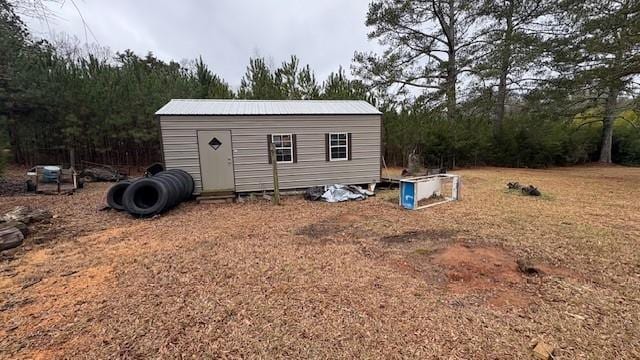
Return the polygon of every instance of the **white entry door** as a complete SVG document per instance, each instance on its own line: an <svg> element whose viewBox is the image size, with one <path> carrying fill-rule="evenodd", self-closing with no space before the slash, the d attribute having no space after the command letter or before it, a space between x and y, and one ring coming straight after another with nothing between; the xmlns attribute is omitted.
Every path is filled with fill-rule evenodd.
<svg viewBox="0 0 640 360"><path fill-rule="evenodd" d="M229 130L201 130L197 132L202 184L203 186L203 192L228 191L234 191L235 187L234 180L231 135Z"/></svg>

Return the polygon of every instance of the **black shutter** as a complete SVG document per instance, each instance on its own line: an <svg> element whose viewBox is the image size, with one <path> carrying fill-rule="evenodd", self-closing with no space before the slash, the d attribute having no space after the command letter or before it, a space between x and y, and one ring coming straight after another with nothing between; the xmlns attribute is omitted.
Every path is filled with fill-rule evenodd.
<svg viewBox="0 0 640 360"><path fill-rule="evenodd" d="M268 134L267 137L267 145L268 163L270 164L272 163L271 152L272 135L270 134Z"/></svg>
<svg viewBox="0 0 640 360"><path fill-rule="evenodd" d="M330 142L330 138L329 140L330 135L329 133L325 133L325 149L326 161L330 161L330 148L329 146Z"/></svg>
<svg viewBox="0 0 640 360"><path fill-rule="evenodd" d="M347 156L348 160L352 160L352 133L348 133L347 136L347 146L348 152Z"/></svg>
<svg viewBox="0 0 640 360"><path fill-rule="evenodd" d="M293 151L292 157L293 163L297 163L297 139L296 134L292 134L292 153Z"/></svg>

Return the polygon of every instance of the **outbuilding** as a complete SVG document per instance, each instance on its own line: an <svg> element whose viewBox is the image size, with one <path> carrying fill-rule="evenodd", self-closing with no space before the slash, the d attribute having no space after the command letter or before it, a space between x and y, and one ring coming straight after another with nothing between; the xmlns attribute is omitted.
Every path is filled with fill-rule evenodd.
<svg viewBox="0 0 640 360"><path fill-rule="evenodd" d="M279 177L280 189L300 189L315 186L338 184L368 184L380 182L381 173L381 151L382 113L366 101L336 100L283 100L273 101L198 99L174 99L157 111L156 116L160 124L164 162L167 169L182 169L191 174L195 182L194 194L226 192L252 192L273 190L272 161L277 160ZM276 159L272 159L269 150L271 142L276 146Z"/></svg>

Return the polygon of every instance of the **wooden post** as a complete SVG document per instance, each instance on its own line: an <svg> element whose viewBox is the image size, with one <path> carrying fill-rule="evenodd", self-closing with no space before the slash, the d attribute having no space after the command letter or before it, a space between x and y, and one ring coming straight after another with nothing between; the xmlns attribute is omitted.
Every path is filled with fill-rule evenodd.
<svg viewBox="0 0 640 360"><path fill-rule="evenodd" d="M71 169L75 169L75 150L72 146L69 150L69 154L70 166Z"/></svg>
<svg viewBox="0 0 640 360"><path fill-rule="evenodd" d="M274 192L272 200L274 205L279 205L280 201L279 182L277 168L277 155L275 145L271 142L269 151L270 151L272 161L273 177Z"/></svg>

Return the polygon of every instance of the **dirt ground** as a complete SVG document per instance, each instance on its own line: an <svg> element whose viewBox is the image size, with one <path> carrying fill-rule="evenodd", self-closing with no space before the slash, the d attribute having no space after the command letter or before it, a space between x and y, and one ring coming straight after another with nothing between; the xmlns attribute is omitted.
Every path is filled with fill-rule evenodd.
<svg viewBox="0 0 640 360"><path fill-rule="evenodd" d="M20 249L3 252L0 258L0 358L240 358L532 358L532 347L538 340L555 346L555 358L640 358L640 172L640 168L594 167L533 170L486 168L455 171L463 177L463 200L413 212L397 207L397 190L382 190L376 197L360 202L330 204L285 197L284 206L276 207L265 201L216 205L186 203L158 218L138 220L121 213L97 210L108 184L91 184L72 196L0 196L0 213L20 204L46 208L55 215L50 224L39 225ZM540 198L505 191L508 180L537 186L544 194ZM525 275L518 270L517 259L527 259L543 272L538 275Z"/></svg>

